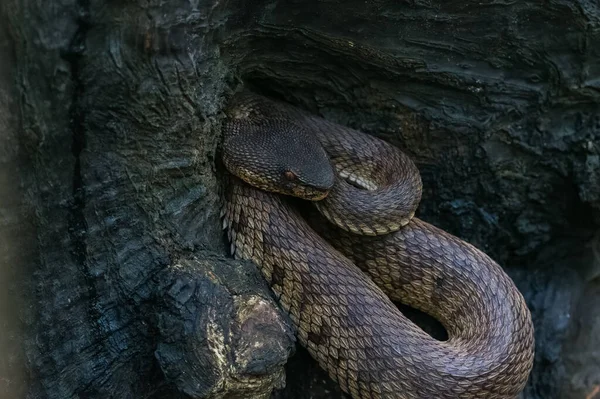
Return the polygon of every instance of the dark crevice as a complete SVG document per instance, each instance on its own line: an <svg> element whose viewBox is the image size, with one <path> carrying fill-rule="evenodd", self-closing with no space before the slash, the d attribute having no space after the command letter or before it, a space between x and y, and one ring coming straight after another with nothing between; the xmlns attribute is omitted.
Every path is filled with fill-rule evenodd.
<svg viewBox="0 0 600 399"><path fill-rule="evenodd" d="M68 47L61 55L69 64L73 86L73 91L70 109L70 125L72 133L72 145L71 150L75 160L73 178L73 197L71 217L69 224L69 229L74 247L73 254L78 264L84 266L86 261L86 251L85 244L86 228L84 215L85 203L85 191L83 185L80 156L85 146L85 114L80 108L84 90L84 85L81 78L81 62L85 49L86 36L90 27L89 20L89 0L82 0L78 1L79 10L78 27Z"/></svg>
<svg viewBox="0 0 600 399"><path fill-rule="evenodd" d="M566 217L569 222L569 225L573 227L574 232L578 235L591 235L598 227L598 215L592 204L582 201L579 192L579 188L575 181L577 181L576 177L570 175L568 179L565 179L564 186L556 189L563 192L566 212Z"/></svg>
<svg viewBox="0 0 600 399"><path fill-rule="evenodd" d="M275 90L274 87L277 87L277 82L256 80L252 79L248 79L244 78L243 80L245 88L255 93L265 96L277 101L286 102L286 98L283 97L279 91Z"/></svg>
<svg viewBox="0 0 600 399"><path fill-rule="evenodd" d="M85 204L85 193L81 171L81 163L80 156L85 146L85 115L80 106L81 98L83 97L84 87L81 77L81 62L85 49L86 36L90 26L88 13L89 5L89 0L80 0L78 4L80 11L78 22L78 27L67 50L63 52L62 56L70 65L72 81L74 86L70 109L70 121L73 140L71 150L75 160L73 178L73 196L71 214L69 222L69 230L73 244L73 254L78 264L84 267L86 263L86 227L84 214Z"/></svg>
<svg viewBox="0 0 600 399"><path fill-rule="evenodd" d="M395 301L395 304L402 313L405 316L433 338L440 341L448 341L448 332L438 320L428 314L417 309Z"/></svg>
<svg viewBox="0 0 600 399"><path fill-rule="evenodd" d="M80 268L84 277L90 298L89 313L92 322L100 317L94 301L97 296L94 281L87 268L87 261L86 257L87 251L87 227L85 219L85 209L86 203L84 182L82 177L80 156L85 146L85 114L81 108L81 103L84 92L84 85L81 75L81 66L85 50L86 36L90 28L89 17L89 0L80 0L77 4L79 9L78 28L73 36L68 48L62 52L61 57L69 63L73 88L70 109L70 126L72 134L72 140L71 151L75 160L72 185L72 199L70 216L68 222L70 239L72 243L72 255L76 263Z"/></svg>

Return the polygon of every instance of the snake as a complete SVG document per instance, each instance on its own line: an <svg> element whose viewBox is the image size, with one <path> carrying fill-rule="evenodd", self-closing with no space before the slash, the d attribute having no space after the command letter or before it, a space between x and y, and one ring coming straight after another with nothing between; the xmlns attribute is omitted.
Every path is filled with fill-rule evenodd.
<svg viewBox="0 0 600 399"><path fill-rule="evenodd" d="M504 399L514 398L524 389L533 365L534 351L534 330L530 312L522 295L512 280L495 261L474 246L416 217L415 213L422 197L422 182L416 164L400 149L374 136L336 123L282 101L245 90L233 95L225 110L221 159L225 167L223 223L233 256L256 264L296 329L299 342L345 393L355 399L380 398L424 399L477 398ZM435 339L402 313L394 302L399 302L427 313L439 321L447 331L447 340Z"/></svg>

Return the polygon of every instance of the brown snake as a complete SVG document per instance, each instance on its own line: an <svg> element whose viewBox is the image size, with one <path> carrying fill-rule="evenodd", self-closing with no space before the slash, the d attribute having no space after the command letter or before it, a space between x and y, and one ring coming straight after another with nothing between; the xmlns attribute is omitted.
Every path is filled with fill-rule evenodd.
<svg viewBox="0 0 600 399"><path fill-rule="evenodd" d="M223 161L229 172L224 213L224 221L235 257L255 262L297 327L299 341L339 385L354 398L514 398L523 389L532 367L534 339L531 317L523 298L511 280L494 261L473 246L413 216L421 196L421 182L417 168L403 153L379 139L307 114L292 107L244 91L235 96L230 105L224 130ZM399 301L432 315L445 326L449 339L438 342L402 314L391 300ZM276 193L310 199L332 223L322 221L310 224L291 206L287 198Z"/></svg>

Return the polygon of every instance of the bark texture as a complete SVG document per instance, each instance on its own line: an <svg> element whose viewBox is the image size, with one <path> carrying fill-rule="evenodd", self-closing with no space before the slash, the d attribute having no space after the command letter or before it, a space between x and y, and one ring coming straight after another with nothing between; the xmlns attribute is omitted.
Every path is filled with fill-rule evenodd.
<svg viewBox="0 0 600 399"><path fill-rule="evenodd" d="M0 7L0 130L0 283L8 288L1 293L0 396L40 398L266 397L284 385L283 366L294 347L293 332L253 266L223 257L227 252L219 218L220 198L218 151L223 105L242 84L393 142L413 156L423 175L424 193L418 216L480 247L505 266L527 298L536 324L536 364L523 398L582 398L600 385L600 326L593 318L600 295L600 5L590 0L551 0L544 2L271 0L232 2L217 0L175 1L58 0L51 2L5 0ZM272 394L279 398L336 398L342 394L300 349L287 366L287 387Z"/></svg>

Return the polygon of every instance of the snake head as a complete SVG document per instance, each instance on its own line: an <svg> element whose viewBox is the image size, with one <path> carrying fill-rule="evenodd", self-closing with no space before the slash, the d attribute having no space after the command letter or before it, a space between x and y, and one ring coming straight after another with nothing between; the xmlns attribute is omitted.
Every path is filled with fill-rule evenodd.
<svg viewBox="0 0 600 399"><path fill-rule="evenodd" d="M264 190L292 196L308 200L319 200L325 198L334 184L335 176L329 157L317 139L312 134L296 123L281 119L268 119L259 123L246 123L242 120L231 120L225 127L225 138L223 148L223 160L228 171L250 184Z"/></svg>

